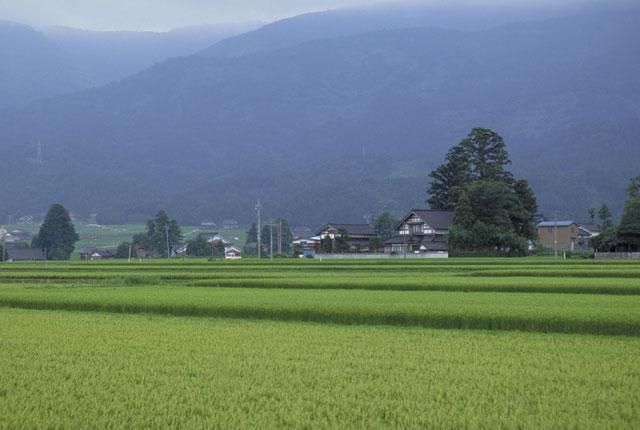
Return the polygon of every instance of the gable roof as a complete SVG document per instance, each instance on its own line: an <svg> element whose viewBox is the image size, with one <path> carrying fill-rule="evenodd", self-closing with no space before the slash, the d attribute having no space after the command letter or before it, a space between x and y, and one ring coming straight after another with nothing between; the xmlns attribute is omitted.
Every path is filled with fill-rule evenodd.
<svg viewBox="0 0 640 430"><path fill-rule="evenodd" d="M352 224L334 223L330 222L322 228L315 233L316 236L329 227L331 227L335 229L344 228L349 235L375 235L375 230L373 226L369 224Z"/></svg>
<svg viewBox="0 0 640 430"><path fill-rule="evenodd" d="M539 223L536 227L555 227L556 223L555 221L544 221ZM578 224L571 220L567 220L569 221L557 221L557 227L567 227L573 224Z"/></svg>
<svg viewBox="0 0 640 430"><path fill-rule="evenodd" d="M450 210L437 210L415 209L411 209L401 220L395 227L395 229L399 228L408 219L414 214L424 221L426 224L435 229L441 230L448 230L452 222L454 212Z"/></svg>
<svg viewBox="0 0 640 430"><path fill-rule="evenodd" d="M8 255L10 260L17 261L42 260L46 260L44 254L42 250L37 248L15 248L13 249L7 249L6 251Z"/></svg>
<svg viewBox="0 0 640 430"><path fill-rule="evenodd" d="M579 228L581 228L591 233L599 232L601 231L601 227L597 225L589 223L578 223Z"/></svg>

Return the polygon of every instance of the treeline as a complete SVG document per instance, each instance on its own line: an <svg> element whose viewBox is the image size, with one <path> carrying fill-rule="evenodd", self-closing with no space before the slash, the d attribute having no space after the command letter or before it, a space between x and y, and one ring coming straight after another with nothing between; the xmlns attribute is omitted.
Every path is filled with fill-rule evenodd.
<svg viewBox="0 0 640 430"><path fill-rule="evenodd" d="M612 221L610 212L604 203L597 214L602 221L601 230L599 234L589 240L589 245L599 252L635 252L640 251L640 176L630 179L630 183L625 189L628 195L628 199L626 200L619 225L615 226ZM590 209L590 214L593 220L593 213Z"/></svg>

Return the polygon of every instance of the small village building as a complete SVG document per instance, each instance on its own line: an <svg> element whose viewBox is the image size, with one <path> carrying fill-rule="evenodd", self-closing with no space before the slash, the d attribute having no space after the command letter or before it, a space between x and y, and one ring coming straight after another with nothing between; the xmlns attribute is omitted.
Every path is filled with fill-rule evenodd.
<svg viewBox="0 0 640 430"><path fill-rule="evenodd" d="M12 241L16 242L23 241L27 241L31 239L31 235L27 230L23 229L15 229L9 232L8 231L8 236L7 241L11 240Z"/></svg>
<svg viewBox="0 0 640 430"><path fill-rule="evenodd" d="M578 249L579 241L579 226L575 221L569 220L564 220L562 221L544 221L536 225L539 238L539 243L544 247L550 249L556 249L562 251L568 251ZM557 229L557 248L555 247L556 233Z"/></svg>
<svg viewBox="0 0 640 430"><path fill-rule="evenodd" d="M222 225L223 229L235 229L239 227L239 223L234 219L228 219L222 221Z"/></svg>
<svg viewBox="0 0 640 430"><path fill-rule="evenodd" d="M292 232L294 240L295 239L305 239L309 238L313 236L313 232L311 228L309 227L295 227Z"/></svg>
<svg viewBox="0 0 640 430"><path fill-rule="evenodd" d="M199 234L199 238L200 237L204 238L207 242L207 243L211 243L215 244L219 242L223 243L225 245L230 244L230 241L229 241L217 232L204 232Z"/></svg>
<svg viewBox="0 0 640 430"><path fill-rule="evenodd" d="M315 236L319 237L322 241L326 238L334 239L338 229L342 228L346 230L349 237L348 243L350 252L367 252L370 238L377 237L373 226L369 224L352 224L332 223L328 223L321 229L316 232Z"/></svg>
<svg viewBox="0 0 640 430"><path fill-rule="evenodd" d="M138 245L136 245L135 248L135 257L139 259L146 259L148 256L148 251L145 247Z"/></svg>
<svg viewBox="0 0 640 430"><path fill-rule="evenodd" d="M176 243L178 244L173 244L170 249L171 253L171 257L175 257L186 256L187 254L186 252L187 246L186 244Z"/></svg>
<svg viewBox="0 0 640 430"><path fill-rule="evenodd" d="M12 248L6 250L9 262L24 261L45 261L45 256L42 250L38 248Z"/></svg>
<svg viewBox="0 0 640 430"><path fill-rule="evenodd" d="M100 260L111 259L115 257L115 252L110 250L100 250L96 248L85 248L80 251L80 256L81 260L86 261Z"/></svg>
<svg viewBox="0 0 640 430"><path fill-rule="evenodd" d="M236 246L231 244L226 244L225 247L225 257L238 258L242 256L242 250Z"/></svg>
<svg viewBox="0 0 640 430"><path fill-rule="evenodd" d="M301 252L298 255L305 258L313 258L316 254L320 252L321 242L321 238L317 236L313 236L308 238L299 238L292 241L295 250L296 244L301 248Z"/></svg>
<svg viewBox="0 0 640 430"><path fill-rule="evenodd" d="M601 228L597 225L589 223L579 223L578 234L578 248L582 250L588 250L592 249L588 243L591 238L599 235Z"/></svg>
<svg viewBox="0 0 640 430"><path fill-rule="evenodd" d="M442 254L448 255L448 246L446 242L445 236L453 220L453 211L443 210L434 210L412 209L394 228L395 232L394 236L384 241L383 245L385 253Z"/></svg>

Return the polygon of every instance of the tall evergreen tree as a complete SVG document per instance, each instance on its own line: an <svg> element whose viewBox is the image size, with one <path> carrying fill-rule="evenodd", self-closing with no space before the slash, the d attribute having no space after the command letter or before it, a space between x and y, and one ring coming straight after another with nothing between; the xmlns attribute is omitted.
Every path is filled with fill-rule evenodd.
<svg viewBox="0 0 640 430"><path fill-rule="evenodd" d="M469 135L447 153L446 162L430 173L432 179L428 192L432 195L427 201L433 209L456 209L453 225L449 232L447 240L452 247L458 249L494 249L526 252L528 240L535 240L537 234L532 223L532 216L537 210L537 202L533 192L525 180L515 181L512 173L505 168L511 163L502 137L491 130L476 126Z"/></svg>
<svg viewBox="0 0 640 430"><path fill-rule="evenodd" d="M53 204L46 215L43 223L40 228L39 232L32 240L32 247L41 249L45 252L47 259L58 260L68 260L75 247L75 243L79 240L79 236L76 232L68 212L61 204Z"/></svg>
<svg viewBox="0 0 640 430"><path fill-rule="evenodd" d="M181 242L182 238L181 228L175 219L170 220L164 210L160 210L154 219L147 220L147 231L134 235L133 240L135 245L143 246L156 255L160 257L168 257L167 242L167 233L168 237L169 246Z"/></svg>
<svg viewBox="0 0 640 430"><path fill-rule="evenodd" d="M257 227L255 222L252 222L252 223L249 229L246 233L246 239L245 243L250 243L257 242L257 237L258 239L257 232Z"/></svg>
<svg viewBox="0 0 640 430"><path fill-rule="evenodd" d="M535 227L532 222L532 216L538 209L537 200L533 191L528 185L527 181L523 179L519 179L514 182L513 188L518 201L518 204L511 209L510 217L514 226L515 232L520 236L532 241L536 240L538 236Z"/></svg>
<svg viewBox="0 0 640 430"><path fill-rule="evenodd" d="M601 227L604 229L613 225L612 219L612 215L609 209L605 203L604 202L598 211L598 216L599 218L602 222Z"/></svg>
<svg viewBox="0 0 640 430"><path fill-rule="evenodd" d="M640 176L636 176L638 177L633 178L630 180L630 184L626 187L625 186L625 191L628 193L630 198L633 198L640 197Z"/></svg>
<svg viewBox="0 0 640 430"><path fill-rule="evenodd" d="M470 182L469 162L468 157L462 146L458 145L451 148L445 156L445 163L429 173L429 177L433 178L427 191L431 196L427 201L432 209L452 209L457 201L459 191Z"/></svg>
<svg viewBox="0 0 640 430"><path fill-rule="evenodd" d="M477 220L477 219L473 213L470 201L466 192L462 191L460 194L458 201L455 208L454 215L452 222L452 226L453 225L460 227L464 229L471 229Z"/></svg>
<svg viewBox="0 0 640 430"><path fill-rule="evenodd" d="M282 218L277 218L273 223L272 227L267 224L263 225L261 233L261 239L262 245L269 249L270 249L271 240L271 236L273 236L273 252L277 254L278 248L278 235L281 234L281 249L283 253L287 253L291 251L291 244L293 240L293 233L292 233L288 222ZM272 232L269 230L272 228Z"/></svg>
<svg viewBox="0 0 640 430"><path fill-rule="evenodd" d="M625 203L623 212L620 223L618 227L618 236L621 245L625 247L627 251L640 251L640 176L635 178L631 179L631 184L625 189L629 195L629 199Z"/></svg>
<svg viewBox="0 0 640 430"><path fill-rule="evenodd" d="M461 141L459 145L462 147L467 159L469 160L472 174L475 180L482 180L502 182L511 184L513 180L513 175L504 168L512 162L509 159L505 144L502 137L497 133L489 129L479 127L475 127L466 138Z"/></svg>

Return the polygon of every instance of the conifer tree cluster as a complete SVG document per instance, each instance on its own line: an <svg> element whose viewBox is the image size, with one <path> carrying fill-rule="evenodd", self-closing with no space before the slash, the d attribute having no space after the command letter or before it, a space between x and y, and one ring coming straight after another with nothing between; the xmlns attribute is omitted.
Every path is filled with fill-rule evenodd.
<svg viewBox="0 0 640 430"><path fill-rule="evenodd" d="M432 179L428 191L430 197L427 201L433 209L454 209L454 217L447 239L450 248L458 250L490 250L509 251L522 254L526 253L529 240L533 241L538 237L532 222L532 216L537 210L537 202L533 192L525 179L516 180L506 166L511 163L502 136L489 129L476 127L462 141L447 152L444 164L438 167L429 174Z"/></svg>
<svg viewBox="0 0 640 430"><path fill-rule="evenodd" d="M154 219L147 220L147 228L146 232L142 232L133 236L133 244L145 247L148 251L154 254L158 257L162 257L166 258L168 255L167 242L169 243L169 247L174 244L182 242L182 235L180 227L176 219L170 220L168 216L164 210L160 210Z"/></svg>
<svg viewBox="0 0 640 430"><path fill-rule="evenodd" d="M601 221L601 231L598 235L590 239L589 245L598 251L603 252L613 252L617 251L636 252L640 251L640 176L631 179L630 183L625 189L629 197L625 203L623 212L620 223L617 227L613 224L612 215L605 203L602 205L598 212L598 216Z"/></svg>

